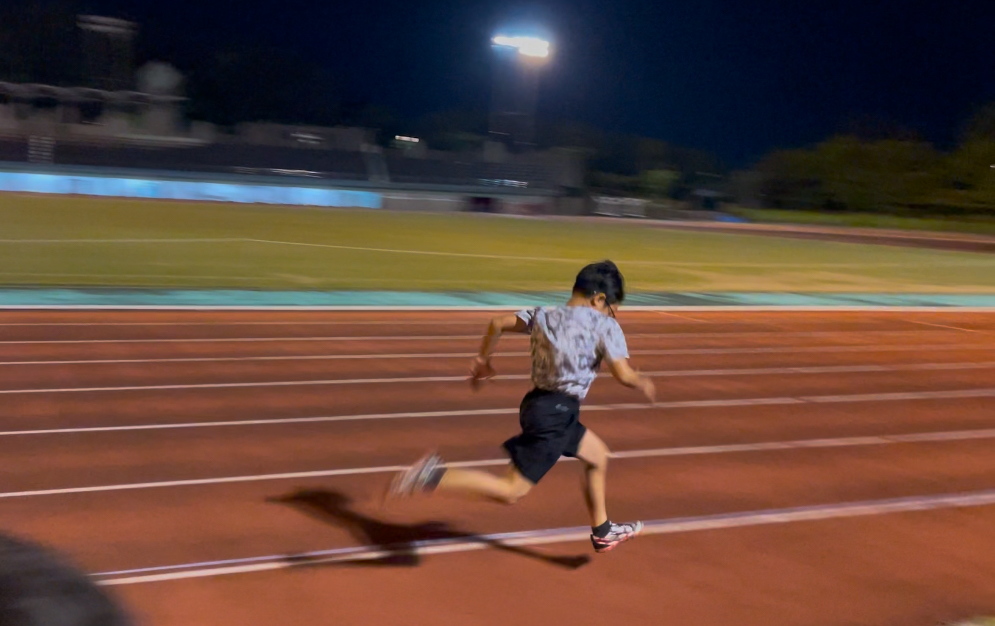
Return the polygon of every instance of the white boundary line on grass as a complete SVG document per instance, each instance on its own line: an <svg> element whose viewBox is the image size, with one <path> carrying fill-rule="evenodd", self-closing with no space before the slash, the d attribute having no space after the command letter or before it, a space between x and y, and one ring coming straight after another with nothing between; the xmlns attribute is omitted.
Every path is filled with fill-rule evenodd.
<svg viewBox="0 0 995 626"><path fill-rule="evenodd" d="M398 555L420 556L459 553L485 549L496 544L507 547L514 547L588 541L591 529L583 527L545 529L448 539L418 541L404 546L360 546L300 554L272 555L246 558L163 566L93 574L100 586L118 586L263 572L320 564L370 561ZM995 491L976 491L963 493L915 496L891 499L857 501L778 509L769 509L694 517L661 519L644 522L643 535L659 535L840 519L937 510L989 506L995 504Z"/></svg>
<svg viewBox="0 0 995 626"><path fill-rule="evenodd" d="M242 242L246 240L239 238L165 238L124 238L122 239L0 239L0 244L117 244L176 243L211 243Z"/></svg>
<svg viewBox="0 0 995 626"><path fill-rule="evenodd" d="M590 261L581 258L508 255L480 253L359 246L326 243L274 240L241 237L237 238L152 238L146 239L134 238L112 239L0 239L0 244L26 245L37 244L149 244L246 243L363 252L480 259L517 262L521 261L555 263L585 264ZM638 265L683 268L714 267L784 268L798 267L819 268L905 267L911 262L861 263L844 262L770 263L690 261L652 261L636 259L617 261L621 265ZM977 258L942 261L934 260L912 261L911 265L959 267L970 266L986 266L994 263L991 258L982 257Z"/></svg>
<svg viewBox="0 0 995 626"><path fill-rule="evenodd" d="M995 263L993 259L983 257L943 262L929 261L878 263L838 263L834 262L822 263L790 263L709 262L653 261L633 259L615 261L620 265L638 265L683 268L714 267L785 268L803 267L810 268L906 267L910 265L963 267L979 265L986 266ZM461 258L474 258L503 261L523 261L569 263L582 265L591 261L579 258L557 257L543 257L438 251L352 246L334 244L243 238L243 242L352 251L429 256L441 256Z"/></svg>

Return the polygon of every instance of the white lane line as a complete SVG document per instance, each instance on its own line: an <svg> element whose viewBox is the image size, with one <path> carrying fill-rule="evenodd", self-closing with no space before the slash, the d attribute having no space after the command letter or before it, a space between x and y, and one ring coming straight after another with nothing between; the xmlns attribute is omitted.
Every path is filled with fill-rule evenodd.
<svg viewBox="0 0 995 626"><path fill-rule="evenodd" d="M309 355L258 356L240 357L197 357L133 359L92 359L53 361L16 361L0 362L0 366L23 366L116 364L182 363L250 362L285 361L357 360L437 359L458 358L472 358L476 353L467 352L465 353L416 353L380 354ZM495 354L494 357L521 357L528 356L528 352ZM989 348L974 346L965 349L971 350L995 350L995 345Z"/></svg>
<svg viewBox="0 0 995 626"><path fill-rule="evenodd" d="M97 305L64 305L39 303L22 305L0 304L0 311L138 311L261 312L384 312L388 313L405 312L484 312L513 311L536 306L532 301L520 301L519 304L493 305L356 305L193 305L159 304L133 305L119 304ZM918 314L937 313L944 314L995 313L995 306L923 305L679 305L627 305L625 310L635 312L660 312L664 311L722 313L770 313L779 314L797 312L820 313L914 313Z"/></svg>
<svg viewBox="0 0 995 626"><path fill-rule="evenodd" d="M660 316L671 317L676 318L693 322L707 324L712 322L688 316L670 312L660 311L656 314Z"/></svg>
<svg viewBox="0 0 995 626"><path fill-rule="evenodd" d="M360 320L354 321L335 320L331 321L246 321L242 322L221 320L215 321L171 322L16 322L6 323L0 322L0 327L199 327L260 326L441 326L464 326L468 325L477 326L487 323L487 317L482 314L479 321L442 321L438 320L428 321L406 320L389 321L381 320L364 321Z"/></svg>
<svg viewBox="0 0 995 626"><path fill-rule="evenodd" d="M995 439L995 429L925 433L786 441L652 449L615 452L610 455L614 460L711 455L805 449L880 446L907 443L922 443ZM406 466L387 466L225 477L81 487L0 493L0 499L9 499L48 496L208 485L306 479L390 473L404 470ZM508 459L483 460L447 463L450 468L475 468L507 465ZM563 457L562 462L573 462L577 460Z"/></svg>
<svg viewBox="0 0 995 626"><path fill-rule="evenodd" d="M468 376L437 376L433 377L410 377L386 378L309 380L295 381L273 381L225 383L177 384L134 386L75 388L25 389L0 390L0 395L17 395L118 392L213 389L259 388L314 386L337 386L375 384L432 383L464 382L468 380ZM525 375L505 375L500 379L509 380L524 380L529 377Z"/></svg>
<svg viewBox="0 0 995 626"><path fill-rule="evenodd" d="M0 437L31 436L159 430L170 430L256 426L278 426L292 424L390 420L399 419L434 419L460 417L515 415L520 411L516 408L486 409L389 413L223 421L189 422L28 430L0 431ZM995 397L995 387L947 391L902 392L844 395L795 397L741 398L713 400L693 400L662 402L647 404L626 403L584 406L584 412L652 410L662 410L815 404L878 402L894 402L949 399L947 400L990 398Z"/></svg>
<svg viewBox="0 0 995 626"><path fill-rule="evenodd" d="M974 430L949 431L876 436L868 436L768 442L747 444L734 444L613 452L611 457L618 459L705 455L802 449L875 446L904 443L919 443L995 439L995 428Z"/></svg>
<svg viewBox="0 0 995 626"><path fill-rule="evenodd" d="M803 399L807 402L816 403L853 403L907 400L956 399L995 397L995 390L976 389L975 390L935 391L888 393L877 393L842 395L811 396Z"/></svg>
<svg viewBox="0 0 995 626"><path fill-rule="evenodd" d="M93 574L99 585L118 586L253 573L326 563L368 561L399 555L415 555L422 556L457 553L486 549L490 547L518 547L588 541L591 529L584 527L534 530L450 539L426 540L398 546L364 546L318 551L301 554L273 555L199 563L181 564ZM915 496L902 498L848 502L779 509L770 509L703 516L644 521L643 535L660 535L861 517L950 509L983 507L995 504L995 491L976 491L963 493Z"/></svg>
<svg viewBox="0 0 995 626"><path fill-rule="evenodd" d="M148 359L94 359L51 361L16 361L0 362L0 366L88 365L99 364L138 364L161 363L197 363L242 362L291 361L352 360L372 360L471 358L477 353L465 352L467 353L422 353L374 354L315 355L254 356L246 357L196 357ZM528 356L528 352L495 354L494 357L521 357ZM965 349L988 349L995 350L995 346L985 348L974 346Z"/></svg>
<svg viewBox="0 0 995 626"><path fill-rule="evenodd" d="M187 343L263 343L288 342L356 342L413 341L432 341L480 339L480 335L418 335L414 336L336 336L284 337L186 338L104 339L66 340L0 340L0 345L69 345L80 344L84 345L101 344L164 344Z"/></svg>
<svg viewBox="0 0 995 626"><path fill-rule="evenodd" d="M0 395L21 395L182 390L322 386L336 386L382 384L443 383L466 382L469 377L464 376L439 376L273 381L222 383L175 384L101 387L50 388L28 389L10 389L0 390ZM793 375L943 371L963 371L995 368L995 360L986 362L926 363L888 365L869 364L829 366L812 366L651 371L642 373L647 376L658 378L676 378ZM531 379L529 374L495 375L492 380L518 381ZM599 374L597 378L608 378L611 374Z"/></svg>
<svg viewBox="0 0 995 626"><path fill-rule="evenodd" d="M0 340L0 345L61 345L84 344L127 344L216 343L292 342L340 342L432 341L480 340L481 334L468 335L363 336L263 337L212 338L167 338L121 339L49 340ZM863 330L861 331L755 331L704 333L636 333L626 335L631 339L657 339L661 338L684 339L705 339L762 337L837 337L844 334L850 336L875 335L922 337L924 333L942 333L942 330L931 331L921 330ZM526 335L509 334L505 339L527 339Z"/></svg>
<svg viewBox="0 0 995 626"><path fill-rule="evenodd" d="M488 409L392 413L288 418L176 423L165 423L141 425L107 426L14 431L0 431L0 437L50 435L161 430L177 430L181 429L279 425L284 424L325 423L376 420L405 419L422 419L503 415L518 414L518 409ZM585 410L600 410L596 405Z"/></svg>
<svg viewBox="0 0 995 626"><path fill-rule="evenodd" d="M479 320L458 320L454 321L426 320L310 320L294 321L290 320L276 321L229 321L225 320L184 322L178 321L154 322L72 322L64 321L42 322L0 322L0 327L86 328L91 327L207 327L296 326L473 326L486 325L489 318L487 310L481 308ZM660 311L657 315L677 318L698 323L713 323L706 320ZM661 325L658 320L624 320L630 325ZM745 325L751 325L757 322L740 322Z"/></svg>
<svg viewBox="0 0 995 626"><path fill-rule="evenodd" d="M962 328L962 327L941 324L911 320L908 320L912 323L920 325L957 331L969 333L988 334L987 332L978 330Z"/></svg>
<svg viewBox="0 0 995 626"><path fill-rule="evenodd" d="M258 321L233 321L224 319L195 321L123 321L89 322L56 321L46 322L0 322L0 327L191 327L209 327L284 326L438 326L442 324L449 326L477 326L487 321L488 315L505 309L500 307L493 310L482 308L472 309L480 315L480 320L461 320L440 322L439 320L366 320L362 319L346 320L280 320ZM647 311L658 316L671 317L701 323L739 323L748 325L760 323L751 321L737 320L728 321L720 318L713 320L706 320L676 313L683 308L651 307ZM649 319L625 320L630 325L659 323ZM909 323L936 326L942 328L962 329L912 320L897 320ZM961 309L947 310L947 313L955 313ZM638 310L626 307L630 311ZM724 310L719 307L716 311ZM883 313L889 309L882 309Z"/></svg>
<svg viewBox="0 0 995 626"><path fill-rule="evenodd" d="M319 355L292 355L225 357L199 357L59 360L25 360L0 362L0 366L90 365L95 364L197 363L290 361L427 359L472 358L476 352L450 353L347 354ZM710 355L789 354L896 352L988 351L995 350L995 345L973 344L936 344L918 345L874 344L851 346L776 347L760 348L709 348L642 350L629 351L633 356ZM507 352L494 354L495 358L528 357L529 352Z"/></svg>

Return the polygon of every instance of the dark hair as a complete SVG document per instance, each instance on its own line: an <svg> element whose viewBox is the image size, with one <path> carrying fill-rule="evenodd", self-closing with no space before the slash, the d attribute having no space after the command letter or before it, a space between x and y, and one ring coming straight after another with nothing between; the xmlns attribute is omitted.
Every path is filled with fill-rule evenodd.
<svg viewBox="0 0 995 626"><path fill-rule="evenodd" d="M591 264L582 269L578 274L573 289L573 293L591 297L600 293L605 295L608 304L619 304L625 299L624 279L617 267L613 262L607 260Z"/></svg>
<svg viewBox="0 0 995 626"><path fill-rule="evenodd" d="M36 544L0 533L0 624L7 626L126 626L132 623L115 601L87 576L62 558L59 554Z"/></svg>

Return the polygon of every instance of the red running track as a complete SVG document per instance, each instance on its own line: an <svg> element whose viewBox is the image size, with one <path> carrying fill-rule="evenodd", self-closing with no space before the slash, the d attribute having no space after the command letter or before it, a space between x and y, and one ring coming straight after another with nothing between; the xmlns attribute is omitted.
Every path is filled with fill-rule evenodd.
<svg viewBox="0 0 995 626"><path fill-rule="evenodd" d="M463 379L487 313L379 313L39 312L0 313L0 508L6 529L61 549L94 574L145 623L154 625L323 623L432 625L493 624L938 624L995 609L995 315L945 313L622 313L636 365L657 376L660 403L653 408L607 379L597 382L582 417L617 453L608 478L612 518L650 520L649 534L607 555L592 554L575 463L563 462L519 506L506 507L442 498L417 499L382 509L378 497L393 471L435 446L450 460L496 468L504 463L499 444L517 428L516 405L528 387L525 339L506 338L496 363L505 377L474 395Z"/></svg>

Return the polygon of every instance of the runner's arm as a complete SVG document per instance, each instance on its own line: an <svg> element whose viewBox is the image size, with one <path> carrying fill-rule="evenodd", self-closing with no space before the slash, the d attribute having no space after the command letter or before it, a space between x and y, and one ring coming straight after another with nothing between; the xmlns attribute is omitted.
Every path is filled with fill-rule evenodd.
<svg viewBox="0 0 995 626"><path fill-rule="evenodd" d="M624 386L641 391L647 398L651 402L655 402L655 387L651 379L634 370L630 365L628 359L613 359L605 357L612 375L618 382Z"/></svg>
<svg viewBox="0 0 995 626"><path fill-rule="evenodd" d="M513 314L511 315L498 316L492 319L482 342L478 357L479 359L488 360L501 335L506 332L528 333L528 324L519 316Z"/></svg>
<svg viewBox="0 0 995 626"><path fill-rule="evenodd" d="M471 367L471 384L474 388L478 388L481 381L491 378L496 374L490 362L491 354L503 332L518 332L523 333L528 332L528 322L516 315L494 317L489 325L478 354L473 360Z"/></svg>

